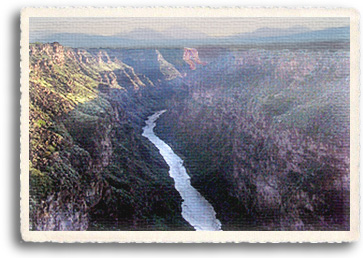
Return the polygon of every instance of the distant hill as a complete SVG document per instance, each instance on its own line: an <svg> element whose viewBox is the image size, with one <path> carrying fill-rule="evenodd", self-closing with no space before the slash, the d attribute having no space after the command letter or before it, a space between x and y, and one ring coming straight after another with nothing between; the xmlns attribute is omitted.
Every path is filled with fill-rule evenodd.
<svg viewBox="0 0 363 258"><path fill-rule="evenodd" d="M333 42L338 41L349 41L350 35L350 27L340 27L336 28L330 28L322 30L312 31L308 31L297 33L288 34L286 30L281 33L286 35L279 36L278 33L276 36L258 37L247 38L243 35L236 36L230 37L231 41L236 42L242 42L244 41L249 42L279 43L277 42L286 43L291 43L314 42L318 42L329 41ZM270 35L273 33L266 33L266 35Z"/></svg>
<svg viewBox="0 0 363 258"><path fill-rule="evenodd" d="M154 40L167 39L167 35L166 37L164 34L154 30L146 28L140 28L136 29L124 34L118 34L117 36L118 38L134 40Z"/></svg>
<svg viewBox="0 0 363 258"><path fill-rule="evenodd" d="M199 31L175 26L177 27L170 27L162 32L163 35L169 39L204 39L211 38L210 36L206 34Z"/></svg>
<svg viewBox="0 0 363 258"><path fill-rule="evenodd" d="M278 28L272 28L266 27L260 28L252 32L244 33L233 36L235 38L251 38L270 37L274 37L290 35L294 34L303 33L310 31L311 31L309 28L301 26L295 26L288 28L284 29Z"/></svg>
<svg viewBox="0 0 363 258"><path fill-rule="evenodd" d="M134 48L139 47L172 47L214 45L223 46L234 45L245 45L277 44L275 43L287 44L321 42L349 42L350 36L350 27L345 27L329 28L322 30L313 31L303 27L294 27L286 29L268 28L262 28L250 33L245 33L227 37L208 37L207 35L191 29L189 34L182 28L171 28L163 32L158 32L153 30L142 28L132 31L126 34L111 36L105 36L85 34L65 33L59 33L35 39L31 34L30 40L32 44L35 41L44 43L53 42L58 42L65 46L76 47L109 47L113 48L118 47ZM184 37L180 35L189 35Z"/></svg>

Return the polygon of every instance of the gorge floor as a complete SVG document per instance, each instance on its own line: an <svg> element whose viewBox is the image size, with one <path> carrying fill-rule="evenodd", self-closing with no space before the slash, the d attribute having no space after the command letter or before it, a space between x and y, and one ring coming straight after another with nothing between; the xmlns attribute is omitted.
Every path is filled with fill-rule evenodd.
<svg viewBox="0 0 363 258"><path fill-rule="evenodd" d="M191 186L190 179L183 164L183 160L173 152L173 150L167 144L154 134L153 129L156 126L155 121L167 110L163 110L155 113L146 119L146 125L143 129L143 136L149 139L159 150L161 154L170 168L169 173L175 182L175 187L180 194L183 200L182 207L182 216L187 221L198 231L221 231L221 222L216 218L216 214L212 206L195 188Z"/></svg>

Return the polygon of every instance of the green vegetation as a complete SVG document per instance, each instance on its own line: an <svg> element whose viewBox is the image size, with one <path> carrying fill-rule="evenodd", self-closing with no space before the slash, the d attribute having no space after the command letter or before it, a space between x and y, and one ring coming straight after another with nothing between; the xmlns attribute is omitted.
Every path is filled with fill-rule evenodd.
<svg viewBox="0 0 363 258"><path fill-rule="evenodd" d="M174 188L172 179L168 176L168 168L156 150L140 133L140 127L151 105L159 105L161 99L148 91L147 86L153 83L145 77L139 78L131 67L119 61L112 62L105 51L92 54L84 50L64 48L57 43L51 44L30 44L30 51L30 172L30 226L32 230L186 230L191 229L181 216L180 197ZM102 93L97 89L102 84Z"/></svg>

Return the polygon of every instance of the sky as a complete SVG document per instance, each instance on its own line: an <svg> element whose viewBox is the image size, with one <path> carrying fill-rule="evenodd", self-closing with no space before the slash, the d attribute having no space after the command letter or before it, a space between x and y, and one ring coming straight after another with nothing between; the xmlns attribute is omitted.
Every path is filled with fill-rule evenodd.
<svg viewBox="0 0 363 258"><path fill-rule="evenodd" d="M349 26L349 18L331 18L327 17L321 18L307 18L287 17L281 18L277 17L249 18L232 17L214 18L187 17L165 18L108 18L94 17L90 18L86 17L78 18L66 17L68 18L39 17L35 18L30 18L30 34L31 38L35 38L56 33L80 33L107 36L123 34L127 33L136 29L145 28L151 29L160 32L162 32L170 28L180 27L198 31L210 36L217 37L229 36L240 33L252 32L260 28L287 28L297 26L302 26L314 30L324 29L330 27L342 27Z"/></svg>

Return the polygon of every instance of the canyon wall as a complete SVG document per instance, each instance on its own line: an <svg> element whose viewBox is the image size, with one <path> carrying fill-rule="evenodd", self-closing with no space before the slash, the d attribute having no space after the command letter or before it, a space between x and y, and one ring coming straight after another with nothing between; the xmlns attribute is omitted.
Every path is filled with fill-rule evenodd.
<svg viewBox="0 0 363 258"><path fill-rule="evenodd" d="M349 51L341 50L240 50L220 51L220 55L210 58L207 66L198 68L185 77L185 83L188 87L188 96L181 101L170 101L169 111L160 118L156 130L157 134L168 142L183 158L191 176L193 185L212 203L223 226L223 230L349 230L349 63Z"/></svg>
<svg viewBox="0 0 363 258"><path fill-rule="evenodd" d="M159 78L153 78L154 82L145 75L136 73L133 67L119 60L104 50L70 49L53 42L53 44L30 44L30 51L30 162L30 230L186 230L191 229L181 216L181 198L174 188L172 179L168 176L168 167L154 146L141 136L141 127L144 120L151 111L162 104L162 98L158 93L166 78L172 80L169 75L164 75L161 70Z"/></svg>

